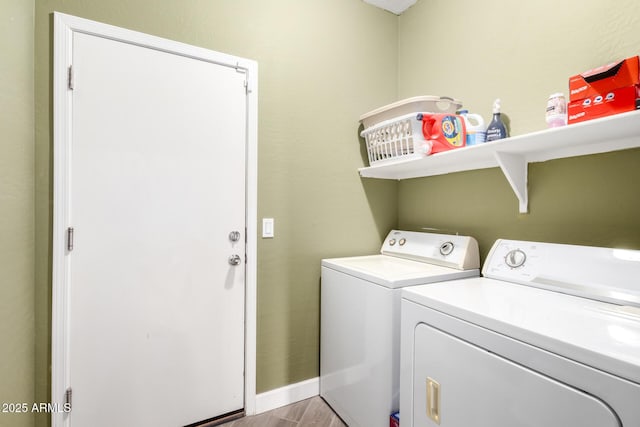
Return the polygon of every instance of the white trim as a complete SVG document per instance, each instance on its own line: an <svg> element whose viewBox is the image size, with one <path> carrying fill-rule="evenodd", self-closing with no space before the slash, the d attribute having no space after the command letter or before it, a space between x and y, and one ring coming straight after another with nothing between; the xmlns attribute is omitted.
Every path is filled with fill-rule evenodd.
<svg viewBox="0 0 640 427"><path fill-rule="evenodd" d="M259 394L256 397L256 414L258 414L307 399L319 395L319 377L310 379Z"/></svg>
<svg viewBox="0 0 640 427"><path fill-rule="evenodd" d="M63 23L60 16L54 15L54 68L53 91L54 97L53 110L53 136L54 140L53 153L53 199L52 262L52 340L51 344L52 370L52 403L62 408L64 403L66 390L69 384L68 353L68 328L67 305L69 265L65 248L65 230L69 223L69 181L68 170L72 110L71 95L67 86L68 70L72 57L72 29ZM68 417L63 413L52 413L52 423L54 427L67 424Z"/></svg>
<svg viewBox="0 0 640 427"><path fill-rule="evenodd" d="M257 359L257 257L258 227L257 205L258 197L258 65L256 61L243 60L247 71L248 113L247 124L247 195L247 206L246 231L247 241L246 250L247 256L246 271L245 316L245 413L250 415L255 413L257 375L256 371Z"/></svg>
<svg viewBox="0 0 640 427"><path fill-rule="evenodd" d="M53 130L54 145L53 150L53 197L52 298L52 403L63 404L65 391L69 384L68 349L68 324L66 303L68 294L69 263L66 250L65 232L71 221L69 208L70 200L68 165L70 159L72 104L71 92L67 86L68 67L72 63L73 33L80 32L236 68L246 72L247 84L247 217L247 248L245 310L245 412L250 415L256 412L256 331L257 269L257 122L258 95L257 86L257 62L113 26L54 12L54 67L53 91L54 95ZM51 426L58 427L68 424L68 417L63 413L53 413Z"/></svg>

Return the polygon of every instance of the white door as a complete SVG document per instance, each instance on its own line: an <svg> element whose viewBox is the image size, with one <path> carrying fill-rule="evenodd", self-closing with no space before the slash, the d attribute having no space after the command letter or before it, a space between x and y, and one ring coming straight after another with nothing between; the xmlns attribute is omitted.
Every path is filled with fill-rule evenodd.
<svg viewBox="0 0 640 427"><path fill-rule="evenodd" d="M246 92L245 74L227 66L79 32L73 34L73 74L71 140L69 159L69 223L73 230L73 249L66 254L69 269L68 292L68 383L72 390L72 411L68 416L72 427L155 426L182 426L243 409L244 331ZM229 256L239 255L238 265L230 265ZM230 233L237 231L237 242Z"/></svg>

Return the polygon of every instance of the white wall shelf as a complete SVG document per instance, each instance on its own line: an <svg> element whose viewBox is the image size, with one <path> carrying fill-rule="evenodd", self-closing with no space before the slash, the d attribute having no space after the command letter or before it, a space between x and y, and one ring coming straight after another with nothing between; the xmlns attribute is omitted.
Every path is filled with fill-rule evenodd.
<svg viewBox="0 0 640 427"><path fill-rule="evenodd" d="M519 211L525 214L528 210L527 177L529 163L640 147L640 110L616 115L562 127L549 129L505 139L439 153L421 158L376 165L359 169L360 176L368 178L394 179L399 180L496 167L501 168L519 201Z"/></svg>

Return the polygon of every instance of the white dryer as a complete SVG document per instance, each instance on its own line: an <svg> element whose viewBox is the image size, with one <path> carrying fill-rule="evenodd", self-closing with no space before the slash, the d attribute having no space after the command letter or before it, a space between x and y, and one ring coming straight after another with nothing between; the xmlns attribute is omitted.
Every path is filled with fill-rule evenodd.
<svg viewBox="0 0 640 427"><path fill-rule="evenodd" d="M477 242L472 237L440 234L392 230L385 240L379 255L326 259L322 261L321 286L321 333L320 394L350 427L388 427L390 414L399 409L400 311L401 288L479 275L479 258Z"/></svg>
<svg viewBox="0 0 640 427"><path fill-rule="evenodd" d="M493 246L483 267L483 277L411 288L402 292L401 418L403 427L419 426L468 427L640 427L640 251L635 251L519 241L497 240Z"/></svg>

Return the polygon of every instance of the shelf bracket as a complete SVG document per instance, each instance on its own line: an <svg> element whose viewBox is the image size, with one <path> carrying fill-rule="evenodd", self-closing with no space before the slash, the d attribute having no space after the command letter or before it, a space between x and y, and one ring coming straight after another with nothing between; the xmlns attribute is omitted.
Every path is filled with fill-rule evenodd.
<svg viewBox="0 0 640 427"><path fill-rule="evenodd" d="M528 169L528 163L523 155L513 154L514 153L494 152L496 159L502 171L507 179L519 201L519 213L528 213L528 195L527 191Z"/></svg>

